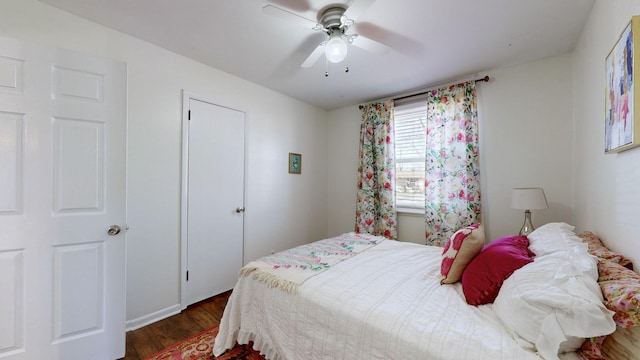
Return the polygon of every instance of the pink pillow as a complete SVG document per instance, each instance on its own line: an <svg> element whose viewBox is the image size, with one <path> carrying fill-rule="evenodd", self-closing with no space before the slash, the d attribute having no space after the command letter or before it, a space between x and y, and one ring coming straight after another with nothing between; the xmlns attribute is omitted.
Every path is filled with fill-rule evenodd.
<svg viewBox="0 0 640 360"><path fill-rule="evenodd" d="M457 230L446 243L442 254L443 258L441 265L441 284L450 284L459 281L462 277L463 272L468 263L481 251L484 245L484 234L482 226L479 223Z"/></svg>
<svg viewBox="0 0 640 360"><path fill-rule="evenodd" d="M495 299L504 281L516 270L533 261L535 254L528 249L529 242L526 236L521 236L513 235L496 240L485 246L481 253L476 256L468 265L462 277L462 284L463 290L467 303L474 305L478 305L492 303Z"/></svg>

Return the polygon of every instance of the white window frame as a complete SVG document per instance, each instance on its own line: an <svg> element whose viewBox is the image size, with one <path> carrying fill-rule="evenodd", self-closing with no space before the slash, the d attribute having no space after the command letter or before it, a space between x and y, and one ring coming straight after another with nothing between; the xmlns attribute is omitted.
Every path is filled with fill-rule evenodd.
<svg viewBox="0 0 640 360"><path fill-rule="evenodd" d="M424 183L424 165L426 158L426 132L422 129L422 133L425 137L423 141L421 136L419 139L405 133L403 137L399 132L405 130L407 122L412 121L420 121L419 118L423 119L426 126L426 113L427 107L425 98L414 98L402 103L395 103L394 110L395 151L396 173L396 207L398 212L412 214L425 214ZM417 193L406 195L415 197L418 193L422 195L418 201L404 200L402 194L407 190L407 181L401 181L406 177L401 174L398 165L403 163L422 163L422 169L418 170L419 175L416 179L417 184L411 184L410 188L416 188ZM410 150L402 151L403 146L405 148L410 147L418 151L412 154ZM421 143L423 143L422 147L414 145ZM403 140L407 140L406 144Z"/></svg>

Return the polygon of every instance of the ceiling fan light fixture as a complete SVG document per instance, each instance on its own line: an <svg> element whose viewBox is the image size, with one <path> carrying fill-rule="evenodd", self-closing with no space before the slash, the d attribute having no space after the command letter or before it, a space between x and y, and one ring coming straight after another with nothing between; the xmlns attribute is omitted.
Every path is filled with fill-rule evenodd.
<svg viewBox="0 0 640 360"><path fill-rule="evenodd" d="M339 63L345 59L347 54L347 45L343 38L341 32L333 32L330 37L325 46L325 55L328 61L335 63Z"/></svg>

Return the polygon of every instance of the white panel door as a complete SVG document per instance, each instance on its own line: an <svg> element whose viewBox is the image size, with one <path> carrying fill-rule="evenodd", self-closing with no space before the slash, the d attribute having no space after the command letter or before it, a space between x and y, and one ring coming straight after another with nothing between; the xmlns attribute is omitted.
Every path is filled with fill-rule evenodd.
<svg viewBox="0 0 640 360"><path fill-rule="evenodd" d="M0 287L3 293L0 299L0 359L101 359L110 360L124 356L125 342L125 232L108 235L107 230L111 225L125 228L126 64L63 50L32 45L0 37L0 179Z"/></svg>
<svg viewBox="0 0 640 360"><path fill-rule="evenodd" d="M188 271L187 292L187 305L200 301L233 288L237 279L237 274L243 264L244 173L244 143L245 117L243 112L197 100L189 99L190 118L188 125L188 188L187 211L187 267Z"/></svg>

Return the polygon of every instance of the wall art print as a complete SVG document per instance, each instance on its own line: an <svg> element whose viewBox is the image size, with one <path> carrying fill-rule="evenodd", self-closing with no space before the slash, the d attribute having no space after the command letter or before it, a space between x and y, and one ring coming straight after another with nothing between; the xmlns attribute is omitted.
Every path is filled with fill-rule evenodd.
<svg viewBox="0 0 640 360"><path fill-rule="evenodd" d="M302 155L297 153L289 153L289 173L292 174L301 174L302 160Z"/></svg>
<svg viewBox="0 0 640 360"><path fill-rule="evenodd" d="M640 112L637 96L638 96L637 82L634 78L634 69L638 66L637 53L636 49L640 41L634 41L634 36L640 35L640 16L634 16L622 33L606 59L605 114L605 153L616 153L640 145Z"/></svg>

